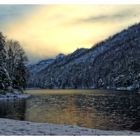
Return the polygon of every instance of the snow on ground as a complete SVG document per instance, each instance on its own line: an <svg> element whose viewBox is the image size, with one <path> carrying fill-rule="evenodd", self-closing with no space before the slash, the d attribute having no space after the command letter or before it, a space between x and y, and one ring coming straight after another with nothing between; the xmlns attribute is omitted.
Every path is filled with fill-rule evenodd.
<svg viewBox="0 0 140 140"><path fill-rule="evenodd" d="M53 124L43 123L39 123L24 121L13 120L0 118L0 135L91 135L95 136L100 135L140 135L140 132L124 131L106 131L94 129L85 128L76 126L68 125L61 125Z"/></svg>
<svg viewBox="0 0 140 140"><path fill-rule="evenodd" d="M19 98L19 99L23 98L27 98L31 96L32 95L26 94L16 93L12 94L14 93L7 93L3 95L1 93L0 98L0 100L7 99L15 99Z"/></svg>

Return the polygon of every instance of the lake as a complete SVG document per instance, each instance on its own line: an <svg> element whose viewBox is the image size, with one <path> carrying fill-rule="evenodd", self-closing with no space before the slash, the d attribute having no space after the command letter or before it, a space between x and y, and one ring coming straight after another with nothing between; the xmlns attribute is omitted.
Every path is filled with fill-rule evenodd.
<svg viewBox="0 0 140 140"><path fill-rule="evenodd" d="M0 118L8 118L20 120L24 120L36 122L50 123L61 124L67 124L80 126L89 128L93 128L107 130L127 130L140 131L140 94L136 93L122 91L100 90L27 90L26 92L32 95L30 98L26 99L4 100L0 100Z"/></svg>

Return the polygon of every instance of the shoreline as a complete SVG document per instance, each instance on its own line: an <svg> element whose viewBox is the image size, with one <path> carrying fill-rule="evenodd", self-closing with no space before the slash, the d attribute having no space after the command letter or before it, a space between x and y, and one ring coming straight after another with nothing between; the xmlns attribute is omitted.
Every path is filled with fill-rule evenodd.
<svg viewBox="0 0 140 140"><path fill-rule="evenodd" d="M74 88L76 89L72 88L63 88L65 89L61 88L40 88L35 87L31 88L26 88L25 92L26 91L31 90L99 90L103 91L101 90L114 91L118 91L122 92L120 91L124 92L122 91L127 92L135 92L140 93L140 90L134 90L127 88L122 87L118 88L102 88L104 89L100 88Z"/></svg>
<svg viewBox="0 0 140 140"><path fill-rule="evenodd" d="M93 129L81 127L70 125L63 125L47 123L40 123L25 121L16 120L0 118L0 135L8 136L13 135L38 135L40 136L44 135L49 136L55 135L60 136L100 136L104 135L121 136L140 136L140 132L129 131L125 130L121 131L112 131Z"/></svg>
<svg viewBox="0 0 140 140"><path fill-rule="evenodd" d="M8 92L5 94L0 94L0 100L11 99L25 99L30 97L32 95L25 93L12 93Z"/></svg>

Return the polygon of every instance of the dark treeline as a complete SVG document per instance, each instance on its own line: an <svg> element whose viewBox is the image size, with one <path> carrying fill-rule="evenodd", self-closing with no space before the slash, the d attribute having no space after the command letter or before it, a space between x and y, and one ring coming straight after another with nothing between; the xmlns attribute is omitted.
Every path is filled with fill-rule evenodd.
<svg viewBox="0 0 140 140"><path fill-rule="evenodd" d="M27 70L25 65L26 65L28 59L27 58L23 49L19 43L18 41L8 40L4 37L2 33L0 33L0 91L11 91L11 93L14 89L22 91L25 89L26 85L27 74Z"/></svg>

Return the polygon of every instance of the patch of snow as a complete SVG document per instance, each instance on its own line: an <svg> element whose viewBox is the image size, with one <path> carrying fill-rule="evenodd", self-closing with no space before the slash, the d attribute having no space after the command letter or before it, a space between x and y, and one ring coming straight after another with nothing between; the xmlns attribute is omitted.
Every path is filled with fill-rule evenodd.
<svg viewBox="0 0 140 140"><path fill-rule="evenodd" d="M92 129L81 127L69 125L60 125L56 124L40 123L30 122L26 121L22 121L6 119L1 118L0 121L0 135L78 135L76 136L85 135L97 135L95 136L104 135L128 135L140 135L140 132L126 131L107 131L95 129Z"/></svg>
<svg viewBox="0 0 140 140"><path fill-rule="evenodd" d="M117 87L116 90L127 90L127 88L125 87Z"/></svg>
<svg viewBox="0 0 140 140"><path fill-rule="evenodd" d="M3 95L1 94L0 96L0 100L7 99L21 99L30 97L31 95L26 94L12 93L8 93L4 94Z"/></svg>

